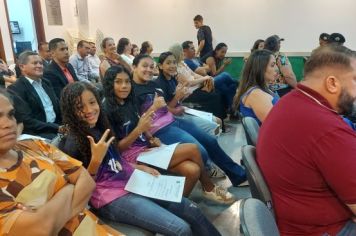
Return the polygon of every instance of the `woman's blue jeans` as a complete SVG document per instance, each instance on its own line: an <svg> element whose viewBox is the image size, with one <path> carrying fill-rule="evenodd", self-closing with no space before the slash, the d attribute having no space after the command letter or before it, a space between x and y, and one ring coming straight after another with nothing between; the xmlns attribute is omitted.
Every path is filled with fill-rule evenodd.
<svg viewBox="0 0 356 236"><path fill-rule="evenodd" d="M232 160L222 149L219 145L216 138L208 134L192 123L183 119L180 119L176 117L176 121L169 125L161 129L154 134L157 137L165 144L172 144L177 142L186 143L192 143L197 144L200 150L204 164L210 158L218 167L222 169L229 178L234 186L238 186L238 185L246 180L246 173L244 169L239 165Z"/></svg>
<svg viewBox="0 0 356 236"><path fill-rule="evenodd" d="M232 78L230 74L226 72L223 72L214 77L214 83L215 87L221 94L227 106L227 108L231 108L233 100L234 97L236 92L237 86L237 82Z"/></svg>
<svg viewBox="0 0 356 236"><path fill-rule="evenodd" d="M197 235L221 235L203 214L196 204L183 197L180 203L171 202L153 199L131 193L129 193L100 208L95 210L98 215L114 222L124 223L140 227L149 231L166 235L180 235L184 236Z"/></svg>

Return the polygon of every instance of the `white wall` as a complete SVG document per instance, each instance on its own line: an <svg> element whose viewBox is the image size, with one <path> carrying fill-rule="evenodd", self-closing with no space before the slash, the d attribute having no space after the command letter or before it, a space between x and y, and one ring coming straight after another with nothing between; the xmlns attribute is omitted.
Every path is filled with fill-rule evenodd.
<svg viewBox="0 0 356 236"><path fill-rule="evenodd" d="M67 36L67 32L76 32L78 29L78 18L75 14L75 0L60 0L60 4L62 16L62 19L63 25L48 25L48 21L46 7L45 0L41 0L41 4L42 14L44 23L45 35L48 42L52 39L57 37L64 38Z"/></svg>
<svg viewBox="0 0 356 236"><path fill-rule="evenodd" d="M8 24L8 20L6 16L6 14L4 2L3 0L0 0L0 25L3 43L4 44L4 48L7 61L8 64L12 64L14 61L12 48L11 43L11 37L9 31Z"/></svg>
<svg viewBox="0 0 356 236"><path fill-rule="evenodd" d="M11 0L7 2L9 17L10 21L18 21L19 26L20 28L21 34L13 34L13 39L14 45L16 41L30 41L32 45L32 50L37 50L37 45L38 45L35 27L34 28L34 23L32 11L32 5L30 4L30 0ZM21 6L21 9L19 9L19 6Z"/></svg>
<svg viewBox="0 0 356 236"><path fill-rule="evenodd" d="M193 25L192 18L197 14L202 14L205 20L204 22L212 28L214 40L214 44L224 42L228 44L230 52L245 52L249 50L255 40L259 38L263 39L272 34L278 34L286 39L282 46L282 51L297 52L310 52L318 43L319 34L323 32L342 32L347 39L346 46L356 48L356 28L354 24L356 20L356 1L352 0L231 0L110 0L87 0L89 23L89 37L95 38L96 30L101 30L105 36L112 36L116 41L121 37L129 37L133 43L140 43L148 39L154 46L154 52L161 52L167 49L173 43L188 40L196 41L196 30ZM47 39L61 35L66 28L76 27L77 21L73 11L75 0L61 0L64 27L45 26ZM44 8L44 0L41 0L42 8ZM44 17L46 26L46 17Z"/></svg>

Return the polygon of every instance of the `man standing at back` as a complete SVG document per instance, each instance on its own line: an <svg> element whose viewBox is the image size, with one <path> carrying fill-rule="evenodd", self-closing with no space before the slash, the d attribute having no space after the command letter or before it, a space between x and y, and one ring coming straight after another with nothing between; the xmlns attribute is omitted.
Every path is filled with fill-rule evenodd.
<svg viewBox="0 0 356 236"><path fill-rule="evenodd" d="M356 235L356 224L351 220L356 216L356 134L343 120L341 116L355 112L356 96L356 53L343 46L329 45L314 50L304 69L305 79L291 92L281 99L271 111L260 129L257 146L257 161L271 191L278 225L281 235L335 235L339 236L350 235Z"/></svg>
<svg viewBox="0 0 356 236"><path fill-rule="evenodd" d="M68 47L64 40L60 38L53 38L49 43L49 49L52 54L52 61L47 68L44 73L44 78L48 79L51 83L55 93L59 100L60 98L61 92L64 87L69 83L73 82L78 81L75 71L73 67L69 62L69 54Z"/></svg>
<svg viewBox="0 0 356 236"><path fill-rule="evenodd" d="M201 59L204 55L213 50L212 41L212 32L209 26L203 24L203 17L200 15L196 15L193 20L194 20L194 25L196 29L198 29L197 35L198 43L198 48L196 54L198 57L199 55Z"/></svg>

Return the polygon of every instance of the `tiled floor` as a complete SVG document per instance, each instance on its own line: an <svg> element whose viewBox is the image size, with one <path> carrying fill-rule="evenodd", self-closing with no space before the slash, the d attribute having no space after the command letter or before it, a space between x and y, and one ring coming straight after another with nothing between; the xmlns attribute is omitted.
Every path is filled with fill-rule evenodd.
<svg viewBox="0 0 356 236"><path fill-rule="evenodd" d="M237 204L231 207L231 209L229 205L219 205L206 200L202 197L201 191L201 187L198 183L190 197L194 202L196 202L203 211L207 217L211 220L218 229L223 236L233 236L239 235L239 226L238 217ZM223 149L232 159L238 163L240 163L241 155L241 147L246 144L245 134L242 125L238 120L233 122L229 122L228 125L231 126L231 132L223 134L218 138L219 143ZM216 183L228 187L229 191L238 199L246 198L251 196L250 192L249 187L232 187L231 182L227 178L218 180L217 178Z"/></svg>

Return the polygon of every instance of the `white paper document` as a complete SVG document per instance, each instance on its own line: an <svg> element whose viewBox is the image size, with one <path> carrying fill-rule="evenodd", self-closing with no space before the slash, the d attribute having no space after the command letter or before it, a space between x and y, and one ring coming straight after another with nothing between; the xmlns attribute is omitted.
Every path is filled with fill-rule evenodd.
<svg viewBox="0 0 356 236"><path fill-rule="evenodd" d="M152 198L157 199L174 202L181 202L185 180L185 177L171 176L164 175L154 176L145 172L136 169L134 171L125 187L125 190L133 193Z"/></svg>
<svg viewBox="0 0 356 236"><path fill-rule="evenodd" d="M179 143L174 143L176 144L167 145L163 145L163 143L160 147L154 148L148 151L140 153L141 154L137 157L137 161L144 163L164 169L167 169L168 167L174 152L176 148Z"/></svg>
<svg viewBox="0 0 356 236"><path fill-rule="evenodd" d="M206 112L193 109L192 108L184 107L185 111L185 113L196 116L209 121L214 122L213 119L213 114L211 113Z"/></svg>
<svg viewBox="0 0 356 236"><path fill-rule="evenodd" d="M17 140L19 141L32 139L37 140L35 139L40 140L41 140L45 141L46 139L39 136L37 136L26 134L20 134L22 135L18 136Z"/></svg>

